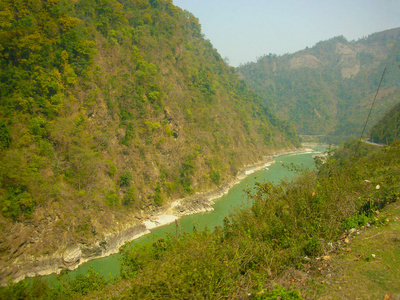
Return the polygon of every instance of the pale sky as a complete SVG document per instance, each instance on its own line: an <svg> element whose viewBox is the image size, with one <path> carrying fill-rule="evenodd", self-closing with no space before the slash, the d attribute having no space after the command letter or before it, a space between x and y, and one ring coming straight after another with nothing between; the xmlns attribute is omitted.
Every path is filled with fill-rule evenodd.
<svg viewBox="0 0 400 300"><path fill-rule="evenodd" d="M258 57L271 53L281 55L287 53L292 53L313 46L318 42L342 35L350 41L365 37L373 33L400 27L400 0L173 0L174 4L194 14L199 20L202 27L202 32L218 51L223 58L228 58L230 65L235 67L242 63L256 61Z"/></svg>

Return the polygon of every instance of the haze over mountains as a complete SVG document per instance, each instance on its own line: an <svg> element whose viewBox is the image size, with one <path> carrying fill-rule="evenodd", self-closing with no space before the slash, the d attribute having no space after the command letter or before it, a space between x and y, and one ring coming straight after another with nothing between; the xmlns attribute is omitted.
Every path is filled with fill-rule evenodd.
<svg viewBox="0 0 400 300"><path fill-rule="evenodd" d="M348 41L342 36L319 42L313 47L291 54L280 56L270 54L260 58L256 63L248 63L237 68L238 72L250 87L254 89L280 118L293 122L299 134L312 135L331 135L330 140L337 141L350 136L358 136L361 132L385 67L386 72L368 127L372 126L387 110L400 101L398 91L400 84L400 73L398 68L400 63L400 27L368 36L357 41Z"/></svg>

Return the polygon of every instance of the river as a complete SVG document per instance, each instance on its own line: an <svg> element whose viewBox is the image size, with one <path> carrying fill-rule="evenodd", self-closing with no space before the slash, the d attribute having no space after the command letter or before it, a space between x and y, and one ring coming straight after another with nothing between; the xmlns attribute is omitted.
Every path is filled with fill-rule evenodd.
<svg viewBox="0 0 400 300"><path fill-rule="evenodd" d="M196 224L196 229L203 230L206 226L211 229L218 225L222 225L223 220L234 208L246 202L246 196L244 190L249 187L253 188L256 182L260 182L269 181L277 184L284 179L290 179L296 174L287 167L292 163L303 168L313 169L315 167L313 155L323 151L327 148L319 147L312 147L316 152L311 152L285 155L274 158L275 163L265 169L252 173L235 186L226 194L220 198L215 200L214 211L201 213L183 217L178 220L179 230L182 232L193 230L193 225ZM80 274L86 274L90 267L107 278L114 277L119 275L119 254L115 254L107 257L89 261L79 267L75 270L69 272L71 279ZM150 234L133 241L132 243L140 243L149 242L168 233L172 234L176 234L176 223L152 229ZM56 282L56 274L42 277L49 282ZM33 279L26 279L30 281Z"/></svg>

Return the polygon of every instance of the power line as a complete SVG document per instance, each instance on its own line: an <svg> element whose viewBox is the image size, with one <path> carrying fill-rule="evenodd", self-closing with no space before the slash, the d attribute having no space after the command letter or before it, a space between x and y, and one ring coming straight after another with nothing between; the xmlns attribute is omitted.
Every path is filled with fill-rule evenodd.
<svg viewBox="0 0 400 300"><path fill-rule="evenodd" d="M366 127L370 117L374 105L379 91L384 77L386 71L386 67L385 67L382 75L381 78L380 82L378 86L377 91L376 93L367 117L366 121L364 125L364 127L360 136L359 142L358 142L356 150L355 150L353 158L355 157L357 153L363 136L365 132Z"/></svg>

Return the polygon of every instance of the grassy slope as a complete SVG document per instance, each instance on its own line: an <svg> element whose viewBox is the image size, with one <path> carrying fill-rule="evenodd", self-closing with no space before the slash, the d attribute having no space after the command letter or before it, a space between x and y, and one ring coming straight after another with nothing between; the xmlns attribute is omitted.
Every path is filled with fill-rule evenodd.
<svg viewBox="0 0 400 300"><path fill-rule="evenodd" d="M400 296L400 249L399 245L400 239L400 203L396 202L385 209L379 216L379 225L375 226L371 229L361 230L359 235L352 240L348 246L352 251L350 252L342 251L333 255L332 263L333 269L330 285L325 285L322 290L321 299L328 299L344 298L383 299L386 293L398 297Z"/></svg>
<svg viewBox="0 0 400 300"><path fill-rule="evenodd" d="M400 238L400 203L396 202L384 208L378 216L378 222L374 226L360 228L357 233L350 235L348 244L343 239L341 248L331 252L324 256L304 263L304 270L300 271L293 269L288 270L273 282L291 289L295 288L301 290L301 295L307 299L384 299L385 295L391 295L395 299L400 296L400 250L399 246Z"/></svg>

